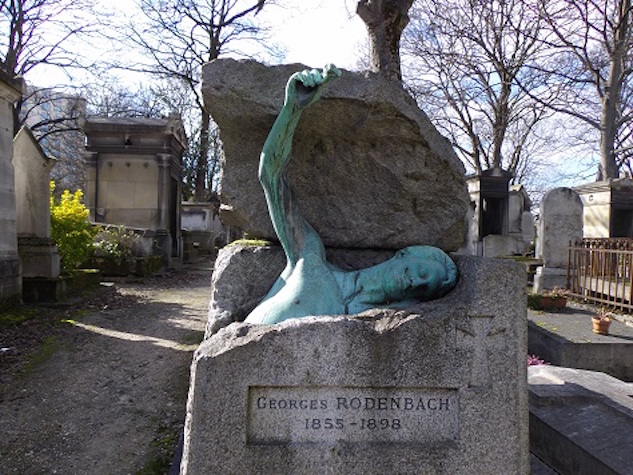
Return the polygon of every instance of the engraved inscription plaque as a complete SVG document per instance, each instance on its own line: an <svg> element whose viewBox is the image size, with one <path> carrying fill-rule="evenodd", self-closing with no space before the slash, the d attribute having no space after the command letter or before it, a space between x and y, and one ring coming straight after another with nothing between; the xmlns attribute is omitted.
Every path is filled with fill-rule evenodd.
<svg viewBox="0 0 633 475"><path fill-rule="evenodd" d="M247 440L248 444L264 444L360 442L441 443L457 440L459 426L457 390L441 388L339 387L257 387L248 387Z"/></svg>

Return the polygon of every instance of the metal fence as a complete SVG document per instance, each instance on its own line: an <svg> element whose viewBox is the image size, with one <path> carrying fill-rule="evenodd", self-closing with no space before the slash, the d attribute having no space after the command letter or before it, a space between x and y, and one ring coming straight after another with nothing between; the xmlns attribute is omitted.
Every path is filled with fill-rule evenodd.
<svg viewBox="0 0 633 475"><path fill-rule="evenodd" d="M633 284L632 280L633 254L633 239L627 238L602 238L598 239L585 239L570 244L567 274L567 280L570 293L573 296L594 304L606 306L630 312L633 310Z"/></svg>

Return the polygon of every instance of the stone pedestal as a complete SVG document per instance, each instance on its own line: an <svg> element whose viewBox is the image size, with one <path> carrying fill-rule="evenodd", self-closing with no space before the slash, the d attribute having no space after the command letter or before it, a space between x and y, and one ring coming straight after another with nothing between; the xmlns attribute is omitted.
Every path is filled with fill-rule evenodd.
<svg viewBox="0 0 633 475"><path fill-rule="evenodd" d="M18 249L20 257L22 261L22 273L25 278L35 277L42 278L49 278L53 279L59 277L60 273L60 257L56 245L52 244L50 239L44 238L30 238L18 237Z"/></svg>
<svg viewBox="0 0 633 475"><path fill-rule="evenodd" d="M506 235L492 235L492 234L483 238L483 256L492 258L496 257L517 255L522 253L522 243L516 236Z"/></svg>
<svg viewBox="0 0 633 475"><path fill-rule="evenodd" d="M357 316L311 317L287 321L277 325L250 325L237 322L216 332L199 347L194 358L186 421L182 474L214 473L322 473L327 474L408 473L425 474L528 473L528 423L526 371L526 301L524 291L525 270L515 263L489 259L458 257L460 280L455 290L442 299L418 305L403 311L373 310Z"/></svg>
<svg viewBox="0 0 633 475"><path fill-rule="evenodd" d="M633 401L632 397L633 384L624 382L603 373L546 365L529 367L530 415L530 437L532 452L553 469L552 473L595 474L629 474L633 465Z"/></svg>

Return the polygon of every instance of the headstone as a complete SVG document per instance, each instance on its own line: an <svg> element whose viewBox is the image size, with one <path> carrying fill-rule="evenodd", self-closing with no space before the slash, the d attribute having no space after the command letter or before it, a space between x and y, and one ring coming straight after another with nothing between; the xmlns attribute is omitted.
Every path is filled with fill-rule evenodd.
<svg viewBox="0 0 633 475"><path fill-rule="evenodd" d="M15 172L17 215L17 227L19 254L22 261L23 277L28 278L32 277L55 278L60 275L60 257L57 251L57 247L51 242L50 217L50 172L53 161L46 156L28 128L22 127L14 139L13 147Z"/></svg>
<svg viewBox="0 0 633 475"><path fill-rule="evenodd" d="M218 208L216 203L206 202L189 202L185 201L181 203L182 210L181 213L181 226L183 241L183 257L185 262L192 260L195 256L202 255L211 255L215 254L215 236L222 231L218 216Z"/></svg>
<svg viewBox="0 0 633 475"><path fill-rule="evenodd" d="M373 74L366 75L345 71L342 77L328 86L321 99L304 114L294 135L292 162L289 167L289 177L304 216L312 224L327 246L354 248L378 248L399 249L410 245L429 244L448 250L457 250L464 239L465 216L469 202L464 177L464 168L446 139L440 135L414 101L401 87ZM240 228L253 237L276 239L268 214L261 187L256 179L259 159L263 144L282 105L285 85L290 75L305 68L301 65L266 66L257 62L226 59L209 63L203 67L203 90L206 106L219 127L224 151L221 198L231 211L230 215L221 215L224 223Z"/></svg>
<svg viewBox="0 0 633 475"><path fill-rule="evenodd" d="M23 87L23 82L7 76L4 72L0 71L0 305L18 302L21 294L21 265L18 253L14 172L14 168L12 160L13 152L14 117L14 104L21 98Z"/></svg>
<svg viewBox="0 0 633 475"><path fill-rule="evenodd" d="M508 230L509 234L518 234L522 233L523 227L522 217L524 212L528 211L529 212L532 206L531 200L527 191L523 185L509 185L509 197L508 202L509 206L508 213L508 221L509 219Z"/></svg>
<svg viewBox="0 0 633 475"><path fill-rule="evenodd" d="M536 232L535 225L534 217L530 211L523 211L521 215L521 235L523 243L529 247L533 244L535 237Z"/></svg>
<svg viewBox="0 0 633 475"><path fill-rule="evenodd" d="M545 289L549 289L555 286L565 287L569 243L578 240L582 239L583 215L583 205L577 193L569 188L555 188L546 193L541 202L540 209L539 229L537 235L537 258L541 258L544 265L537 270L534 283L534 291L538 293Z"/></svg>
<svg viewBox="0 0 633 475"><path fill-rule="evenodd" d="M271 325L233 324L215 333L200 346L193 360L181 473L340 473L353 474L380 473L453 474L465 473L529 473L526 370L526 311L523 268L512 262L465 257L457 258L461 279L449 296L401 311L376 309L357 316L308 317ZM262 268L252 268L254 276Z"/></svg>

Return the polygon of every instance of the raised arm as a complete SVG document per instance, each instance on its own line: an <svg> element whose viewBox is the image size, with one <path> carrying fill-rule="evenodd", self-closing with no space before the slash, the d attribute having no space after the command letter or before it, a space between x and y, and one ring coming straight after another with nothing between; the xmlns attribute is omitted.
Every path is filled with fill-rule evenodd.
<svg viewBox="0 0 633 475"><path fill-rule="evenodd" d="M286 170L290 157L293 135L303 110L320 98L324 85L331 79L340 76L340 71L332 65L328 65L321 71L314 69L293 74L287 82L284 104L265 142L260 158L258 175L264 191L273 226L286 254L289 264L293 267L299 258L308 237L319 237L302 215L286 177Z"/></svg>

